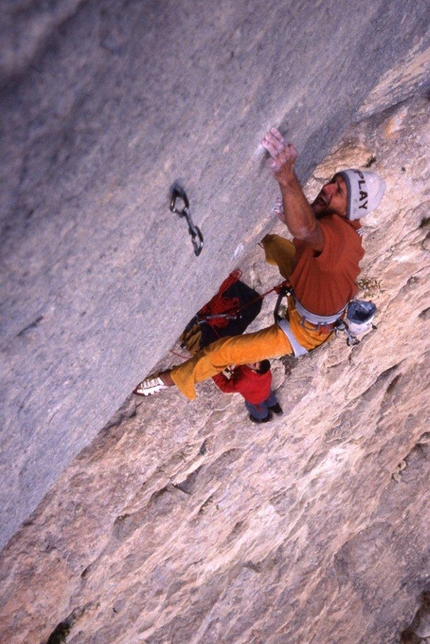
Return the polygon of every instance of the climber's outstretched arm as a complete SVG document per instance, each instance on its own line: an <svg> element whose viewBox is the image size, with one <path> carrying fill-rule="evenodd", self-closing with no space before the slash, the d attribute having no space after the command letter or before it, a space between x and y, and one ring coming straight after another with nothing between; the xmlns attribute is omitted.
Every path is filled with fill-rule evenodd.
<svg viewBox="0 0 430 644"><path fill-rule="evenodd" d="M297 152L293 144L286 145L283 137L276 128L272 128L266 134L262 142L263 147L269 152L269 166L280 187L282 196L284 213L284 221L290 232L294 237L304 241L317 251L322 252L324 240L320 226L305 196L295 173L294 167L297 156Z"/></svg>

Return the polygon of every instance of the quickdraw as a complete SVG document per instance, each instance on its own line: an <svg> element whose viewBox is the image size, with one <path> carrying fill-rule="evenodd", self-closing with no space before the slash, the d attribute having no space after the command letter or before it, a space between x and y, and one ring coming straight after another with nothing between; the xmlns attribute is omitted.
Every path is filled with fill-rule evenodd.
<svg viewBox="0 0 430 644"><path fill-rule="evenodd" d="M188 225L188 231L191 237L195 255L197 256L200 254L204 244L203 236L199 228L193 223L189 210L189 201L185 191L179 184L174 184L171 190L170 210L181 217L185 217ZM182 200L185 206L180 210L175 206L178 198Z"/></svg>
<svg viewBox="0 0 430 644"><path fill-rule="evenodd" d="M283 282L283 283L277 286L273 289L278 295L274 310L274 320L276 324L281 320L280 309L281 304L284 297L291 296L293 293L291 286L288 285L287 282Z"/></svg>

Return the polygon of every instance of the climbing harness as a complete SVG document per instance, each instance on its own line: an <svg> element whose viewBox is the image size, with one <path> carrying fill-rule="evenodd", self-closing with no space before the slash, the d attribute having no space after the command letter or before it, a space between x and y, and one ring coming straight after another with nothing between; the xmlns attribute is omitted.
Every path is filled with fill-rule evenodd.
<svg viewBox="0 0 430 644"><path fill-rule="evenodd" d="M344 307L339 311L335 314L328 316L316 315L309 311L295 298L295 307L298 312L302 318L303 324L304 326L304 320L314 325L318 328L331 325L335 323L342 318L347 306Z"/></svg>
<svg viewBox="0 0 430 644"><path fill-rule="evenodd" d="M193 223L189 209L189 201L185 191L179 184L175 183L171 190L170 210L181 217L185 217L188 225L188 231L191 237L195 255L197 256L200 254L204 244L203 236L199 228ZM185 206L180 210L175 206L178 198L182 200Z"/></svg>
<svg viewBox="0 0 430 644"><path fill-rule="evenodd" d="M282 299L286 296L293 298L295 308L301 317L301 326L306 327L306 323L312 324L318 330L327 327L327 340L334 332L337 336L341 331L347 335L347 346L354 346L360 342L358 337L372 328L377 328L373 323L376 312L376 305L372 302L361 300L351 300L348 304L335 314L328 316L317 315L307 310L294 295L292 287L286 282L274 289L279 293L274 312L275 321L285 333L292 347L295 357L299 357L310 352L298 342L287 319L280 316L279 311Z"/></svg>

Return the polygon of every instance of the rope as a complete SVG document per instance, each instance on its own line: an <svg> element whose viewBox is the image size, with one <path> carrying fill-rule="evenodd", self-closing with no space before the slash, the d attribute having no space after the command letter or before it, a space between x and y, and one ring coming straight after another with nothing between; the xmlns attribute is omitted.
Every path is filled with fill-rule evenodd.
<svg viewBox="0 0 430 644"><path fill-rule="evenodd" d="M187 360L188 360L190 356L189 355L187 356L182 355L171 349L168 351L174 355L186 361Z"/></svg>
<svg viewBox="0 0 430 644"><path fill-rule="evenodd" d="M239 304L239 298L226 298L222 297L222 293L232 284L240 279L242 273L239 269L231 273L229 277L223 282L217 295L213 297L211 301L202 308L197 315L199 322L205 321L212 326L222 327L227 326L229 319L236 318L242 311L256 302L263 299L273 292L280 293L281 289L286 283L285 281L253 299L249 302L241 306ZM237 272L238 276L233 281L229 281ZM216 316L223 316L218 318L218 321Z"/></svg>
<svg viewBox="0 0 430 644"><path fill-rule="evenodd" d="M238 268L228 276L221 285L217 294L206 304L202 308L198 314L199 319L206 317L210 318L210 325L215 327L224 327L228 325L229 321L226 315L227 313L232 316L237 316L240 310L240 300L238 297L228 298L223 295L227 289L240 279L242 275L242 271Z"/></svg>

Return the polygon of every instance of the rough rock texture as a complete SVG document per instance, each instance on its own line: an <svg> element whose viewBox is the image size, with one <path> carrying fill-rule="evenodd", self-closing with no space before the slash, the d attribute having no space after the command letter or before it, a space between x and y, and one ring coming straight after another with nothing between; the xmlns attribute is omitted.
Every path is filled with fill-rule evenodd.
<svg viewBox="0 0 430 644"><path fill-rule="evenodd" d="M387 180L387 196L380 208L363 222L366 253L362 266L361 295L378 303L377 331L369 333L357 347L347 347L342 336L299 361L274 361L275 385L286 415L260 428L250 424L239 397L223 395L210 381L199 385L197 401L187 402L173 389L149 400L131 396L101 433L65 470L62 476L4 550L0 562L2 643L130 644L308 644L312 643L383 644L429 642L429 469L430 447L428 392L429 165L428 100L419 98L357 124L315 173L307 188L312 193L320 182L345 165L371 166ZM280 280L274 268L265 265L259 247L241 263L246 281L264 292ZM255 326L269 322L274 299L270 296ZM170 352L160 364L169 364L178 359Z"/></svg>
<svg viewBox="0 0 430 644"><path fill-rule="evenodd" d="M360 118L359 108L379 84L386 105L416 93L425 80L428 45L428 3L424 0L363 0L341 8L336 0L287 2L234 0L212 3L197 0L141 1L95 0L19 1L3 3L0 19L0 96L2 169L1 176L2 383L1 388L2 427L0 501L3 511L0 544L4 544L47 492L71 459L96 436L136 384L163 355L193 313L206 301L230 269L270 225L273 183L263 166L259 141L270 124L287 124L300 151L299 176L306 178L353 119ZM194 220L203 230L206 246L200 258L194 256L185 225L168 211L168 187L180 178L189 193ZM379 105L373 93L369 110Z"/></svg>

